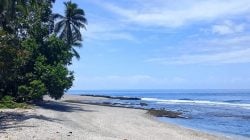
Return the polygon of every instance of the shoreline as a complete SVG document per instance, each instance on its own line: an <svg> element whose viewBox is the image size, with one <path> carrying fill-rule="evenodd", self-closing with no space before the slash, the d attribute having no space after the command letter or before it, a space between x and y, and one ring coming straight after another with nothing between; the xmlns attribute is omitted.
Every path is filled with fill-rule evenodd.
<svg viewBox="0 0 250 140"><path fill-rule="evenodd" d="M103 139L114 140L112 139L133 140L141 139L156 140L172 139L174 140L181 139L186 140L197 139L218 140L230 138L219 135L216 135L194 130L169 123L162 122L155 117L148 114L146 110L126 108L113 107L94 105L74 103L66 103L65 100L83 100L87 101L100 100L106 100L105 98L99 97L86 97L74 95L65 95L63 99L59 101L54 101L47 98L48 103L28 110L19 109L11 110L1 110L1 114L7 113L10 118L6 118L10 124L7 124L5 129L2 124L0 131L0 139L43 139L89 139L94 140ZM12 114L13 118L10 117Z"/></svg>
<svg viewBox="0 0 250 140"><path fill-rule="evenodd" d="M140 96L140 94L131 95L127 94L122 94L127 96L122 96L121 94L117 96L114 94L103 94L105 95L98 93L100 94L79 94L82 96L100 97L104 97L110 99L111 99L109 104L114 105L112 106L117 106L116 104L120 102L120 106L117 107L119 107L124 105L126 106L130 106L127 108L134 108L134 106L136 106L135 108L150 110L151 107L152 109L157 111L160 112L162 108L165 110L175 113L181 113L178 115L173 117L165 116L161 116L153 115L160 118L159 119L163 122L171 123L177 125L183 126L194 130L200 130L203 132L213 134L228 136L232 137L235 139L250 139L249 135L249 131L244 133L243 132L241 128L237 129L237 131L234 127L233 130L228 129L222 130L225 128L229 128L235 124L235 123L228 122L226 126L223 128L216 128L218 124L219 127L220 127L220 122L216 124L212 120L211 123L213 124L214 128L209 124L208 125L208 127L204 127L205 122L200 121L203 123L203 127L197 123L197 117L198 119L200 118L196 116L192 116L190 109L192 110L193 109L189 107L183 108L179 107L179 108L164 106L157 106L155 102L160 101L158 102L165 101L160 98L156 97L146 97ZM185 101L189 102L197 100L190 98L177 98L176 101L180 99L180 102ZM223 117L223 113L220 112L222 111L215 111L210 109L211 112L218 113L218 117L219 116ZM239 119L247 119L249 118L247 114L245 113L246 114L242 114L242 118L236 118ZM230 117L230 112L226 112L225 111L226 117ZM208 117L207 122L210 123L209 117L208 116L207 119ZM239 113L235 116L240 117ZM235 114L231 114L233 118ZM169 100L170 102L176 100ZM147 105L141 105L141 103L145 104ZM197 109L196 109L198 111L202 111ZM177 118L175 119L170 119L172 118ZM210 117L214 117L215 116L210 116ZM211 109L215 109L217 108L213 108ZM202 117L206 118L206 116Z"/></svg>
<svg viewBox="0 0 250 140"><path fill-rule="evenodd" d="M179 112L168 110L164 108L162 111L162 109L150 108L152 109L145 108L143 107L148 105L140 105L139 103L140 107L134 107L133 105L129 106L125 106L122 104L112 103L111 101L97 102L84 102L73 100L75 101L65 100L65 102L74 103L86 104L111 107L123 108L136 109L143 110L147 111L147 114L153 116L156 121L159 121L165 123L182 127L186 129L190 129L198 132L212 134L212 135L221 136L225 138L234 139L245 140L249 139L248 137L240 135L228 133L219 132L211 130L203 129L198 128L180 124L179 123L175 123L172 121L167 121L161 118L167 118L168 120L173 119L191 119L182 115L182 112ZM120 96L101 95L97 94L72 94L70 95L87 97L101 98L108 99L129 100L133 100L142 101L142 99L138 97Z"/></svg>

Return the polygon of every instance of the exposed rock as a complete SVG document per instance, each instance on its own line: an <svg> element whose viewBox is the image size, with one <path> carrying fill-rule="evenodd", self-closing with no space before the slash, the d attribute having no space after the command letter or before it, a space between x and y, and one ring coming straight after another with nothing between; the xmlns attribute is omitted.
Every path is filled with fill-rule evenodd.
<svg viewBox="0 0 250 140"><path fill-rule="evenodd" d="M158 117L162 117L177 118L182 118L181 114L183 113L180 112L170 111L162 109L159 110L155 109L151 109L146 113L150 113L148 114Z"/></svg>
<svg viewBox="0 0 250 140"><path fill-rule="evenodd" d="M100 102L90 102L78 101L70 100L66 100L63 102L79 103L86 104L97 105L113 107L128 108L138 109L147 110L149 114L154 116L157 117L161 117L178 118L187 118L181 115L183 114L181 112L173 111L169 111L164 108L158 109L153 108L149 109L143 107L148 105L149 104L142 102L139 103L141 104L137 104L141 106L139 107L135 106L131 105L132 106L125 104L112 102L108 101Z"/></svg>
<svg viewBox="0 0 250 140"><path fill-rule="evenodd" d="M146 103L141 102L140 105L143 106L148 106L148 104Z"/></svg>
<svg viewBox="0 0 250 140"><path fill-rule="evenodd" d="M80 95L82 96L86 96L97 97L101 97L111 99L127 100L142 100L140 98L134 97L123 97L115 96L101 95L97 95L85 94Z"/></svg>

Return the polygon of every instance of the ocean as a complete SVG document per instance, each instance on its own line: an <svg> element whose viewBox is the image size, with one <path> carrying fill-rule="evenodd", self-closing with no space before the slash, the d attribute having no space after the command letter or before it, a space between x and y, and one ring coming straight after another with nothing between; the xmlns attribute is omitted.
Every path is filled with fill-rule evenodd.
<svg viewBox="0 0 250 140"><path fill-rule="evenodd" d="M185 118L158 118L162 121L180 125L197 130L213 132L220 133L227 135L242 136L250 138L250 90L225 90L219 89L221 90L72 90L67 92L70 94L86 94L101 95L129 97L137 97L141 99L140 101L134 100L123 100L121 101L115 100L112 102L118 102L132 106L137 105L142 102L148 104L145 108L150 108L165 109L169 110L182 112Z"/></svg>

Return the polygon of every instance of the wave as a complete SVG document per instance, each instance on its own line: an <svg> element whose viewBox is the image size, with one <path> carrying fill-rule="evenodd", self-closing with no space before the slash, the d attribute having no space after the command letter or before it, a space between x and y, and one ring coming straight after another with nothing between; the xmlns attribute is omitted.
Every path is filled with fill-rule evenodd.
<svg viewBox="0 0 250 140"><path fill-rule="evenodd" d="M185 104L196 105L194 104L199 105L203 105L220 106L225 106L238 107L246 109L250 109L250 104L244 103L245 104L241 103L236 103L222 102L214 101L198 100L189 100L191 99L185 100L182 99L178 100L167 100L155 98L141 98L141 100L148 101L157 102L155 103L162 104Z"/></svg>

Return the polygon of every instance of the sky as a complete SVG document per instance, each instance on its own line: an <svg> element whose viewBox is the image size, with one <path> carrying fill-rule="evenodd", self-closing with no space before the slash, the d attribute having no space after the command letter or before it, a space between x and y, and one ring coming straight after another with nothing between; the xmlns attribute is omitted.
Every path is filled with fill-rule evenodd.
<svg viewBox="0 0 250 140"><path fill-rule="evenodd" d="M80 60L74 59L73 65L69 67L75 73L75 81L72 90L122 89L250 89L250 0L142 0L72 0L72 2L77 3L80 8L84 9L88 21L87 30L82 30L83 38L83 48L77 49L81 56ZM52 11L58 13L64 14L64 8L63 1L57 0Z"/></svg>

